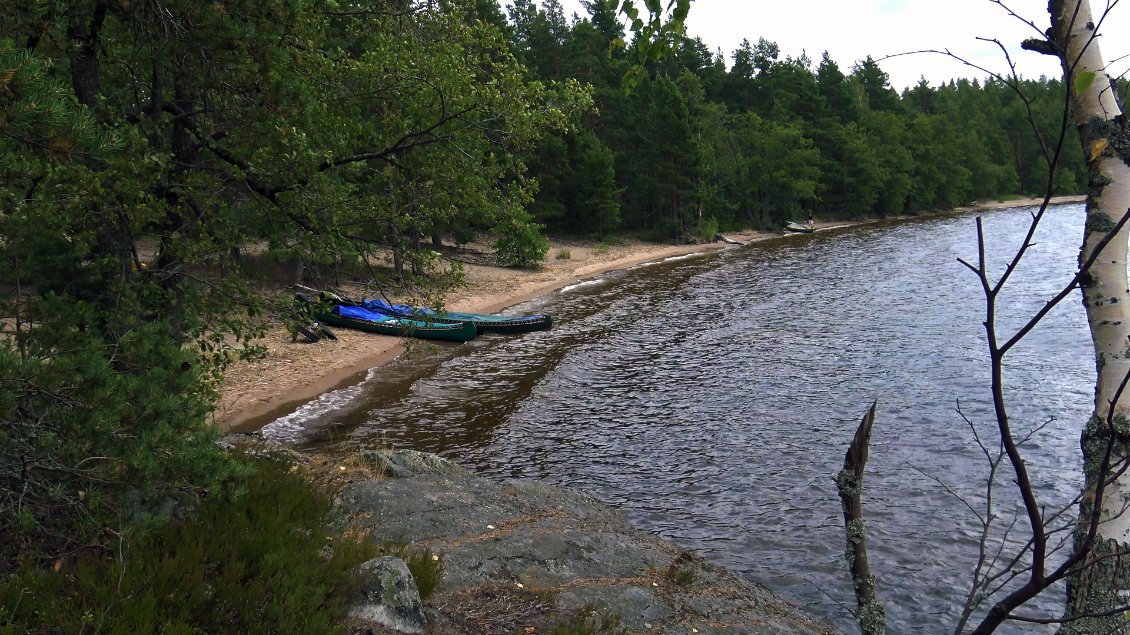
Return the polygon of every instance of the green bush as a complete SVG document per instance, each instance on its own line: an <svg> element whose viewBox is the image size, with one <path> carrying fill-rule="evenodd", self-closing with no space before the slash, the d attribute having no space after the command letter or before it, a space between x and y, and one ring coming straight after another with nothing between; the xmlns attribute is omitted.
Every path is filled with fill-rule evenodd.
<svg viewBox="0 0 1130 635"><path fill-rule="evenodd" d="M540 233L542 226L534 223L511 220L499 228L501 235L493 245L499 264L512 267L537 267L544 261L549 248L549 241Z"/></svg>
<svg viewBox="0 0 1130 635"><path fill-rule="evenodd" d="M139 525L177 509L189 508L202 496L220 498L247 470L213 443L218 433L207 421L210 393L201 356L174 341L171 324L113 312L109 316L91 303L50 296L36 305L45 317L25 339L27 355L5 341L0 350L0 419L6 424L0 436L0 491L22 493L18 496L0 497L0 573L12 573L23 563L81 551L88 546L109 544ZM111 325L123 334L113 339L94 336L94 324Z"/></svg>
<svg viewBox="0 0 1130 635"><path fill-rule="evenodd" d="M711 217L701 221L699 228L699 237L702 242L707 243L712 242L715 235L717 235L720 227L719 223L715 218Z"/></svg>
<svg viewBox="0 0 1130 635"><path fill-rule="evenodd" d="M339 633L356 566L377 554L375 545L332 536L326 525L332 500L282 461L263 459L247 483L246 493L230 504L208 503L200 507L190 520L155 528L134 542L122 545L109 556L92 553L56 570L28 567L6 578L0 590L0 633L50 632L124 634L143 633Z"/></svg>

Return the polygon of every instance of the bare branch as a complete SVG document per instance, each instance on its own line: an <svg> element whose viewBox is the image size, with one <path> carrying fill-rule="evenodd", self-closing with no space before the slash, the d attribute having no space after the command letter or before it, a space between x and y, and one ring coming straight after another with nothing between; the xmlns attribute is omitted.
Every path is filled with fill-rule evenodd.
<svg viewBox="0 0 1130 635"><path fill-rule="evenodd" d="M1001 0L987 0L991 3L1000 7L1013 18L1028 26L1037 33L1044 36L1044 31L1042 30L1032 21L1023 17L1015 12Z"/></svg>
<svg viewBox="0 0 1130 635"><path fill-rule="evenodd" d="M875 579L871 574L868 562L862 507L860 496L862 490L864 469L868 458L870 437L877 405L876 400L862 419L846 454L843 468L835 479L841 499L847 537L847 553L858 607L857 620L864 635L880 635L885 632L885 609L877 597Z"/></svg>
<svg viewBox="0 0 1130 635"><path fill-rule="evenodd" d="M1102 237L1091 254L1068 284L1050 300L1023 326L1007 341L1000 348L1000 352L1004 354L1028 334L1047 314L1072 293L1087 274L1099 257L1106 246L1130 220L1130 208L1118 221L1113 228Z"/></svg>

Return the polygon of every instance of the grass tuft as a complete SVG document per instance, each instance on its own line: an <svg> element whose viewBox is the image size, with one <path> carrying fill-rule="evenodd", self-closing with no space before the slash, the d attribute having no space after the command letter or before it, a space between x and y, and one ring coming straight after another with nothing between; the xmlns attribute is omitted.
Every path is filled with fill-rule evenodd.
<svg viewBox="0 0 1130 635"><path fill-rule="evenodd" d="M667 579L681 586L689 586L695 581L696 577L695 572L692 568L682 567L672 564L665 569L663 573Z"/></svg>
<svg viewBox="0 0 1130 635"><path fill-rule="evenodd" d="M421 599L427 599L442 583L444 572L444 562L443 557L426 548L420 549L402 545L386 544L382 549L383 554L394 556L404 561L415 580Z"/></svg>

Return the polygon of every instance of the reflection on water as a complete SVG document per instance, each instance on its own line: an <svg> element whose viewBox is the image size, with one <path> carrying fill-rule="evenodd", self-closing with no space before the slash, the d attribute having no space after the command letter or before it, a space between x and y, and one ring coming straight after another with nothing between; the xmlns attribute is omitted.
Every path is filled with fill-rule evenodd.
<svg viewBox="0 0 1130 635"><path fill-rule="evenodd" d="M986 467L956 406L987 436L991 427L980 286L956 258L976 258L973 217L959 216L822 233L678 260L605 277L605 284L579 286L543 301L556 320L553 330L516 337L488 336L423 360L409 360L383 368L334 408L310 406L304 424L271 426L266 433L305 444L349 448L382 443L436 452L491 475L531 478L581 488L624 510L636 525L675 540L757 580L851 632L855 627L838 603L855 604L841 561L844 533L833 479L859 419L873 399L880 401L864 497L873 565L889 608L892 632L940 632L952 625L974 563L978 525L965 506L930 479L936 478L973 503L983 497ZM1090 412L1094 375L1085 320L1076 297L1059 308L1013 353L1008 372L1014 425L1025 430L1054 419L1027 448L1036 484L1049 507L1069 501L1079 486L1078 430ZM1001 306L1013 329L1071 277L1081 235L1082 207L1056 207ZM994 212L985 216L991 263L1001 263L1022 237L1029 210ZM996 495L1008 499L1007 480Z"/></svg>

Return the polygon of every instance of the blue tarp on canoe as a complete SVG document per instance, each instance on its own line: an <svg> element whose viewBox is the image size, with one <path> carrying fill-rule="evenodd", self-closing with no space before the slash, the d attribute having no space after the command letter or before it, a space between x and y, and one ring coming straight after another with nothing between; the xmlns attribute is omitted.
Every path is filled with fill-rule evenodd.
<svg viewBox="0 0 1130 635"><path fill-rule="evenodd" d="M399 317L417 317L422 315L435 316L439 314L432 309L420 308L403 304L391 303L381 299L362 300L362 306L372 311L388 315Z"/></svg>
<svg viewBox="0 0 1130 635"><path fill-rule="evenodd" d="M349 305L335 305L331 310L320 315L321 319L331 324L386 335L394 335L418 338L460 342L470 341L477 335L477 329L472 322L445 322L437 321L431 322L385 315L368 310L362 307Z"/></svg>
<svg viewBox="0 0 1130 635"><path fill-rule="evenodd" d="M359 306L335 305L333 311L345 317L373 322L385 322L398 323L401 321L387 314L378 313Z"/></svg>

